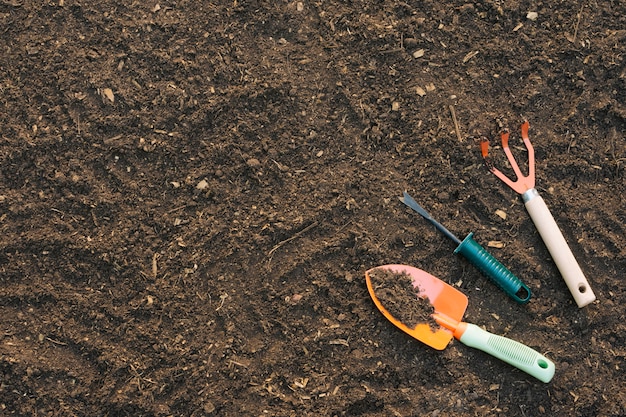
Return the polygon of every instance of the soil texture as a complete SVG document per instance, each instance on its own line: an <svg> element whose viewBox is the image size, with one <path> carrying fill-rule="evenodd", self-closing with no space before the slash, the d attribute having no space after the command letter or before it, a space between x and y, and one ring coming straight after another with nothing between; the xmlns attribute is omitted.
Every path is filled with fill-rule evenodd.
<svg viewBox="0 0 626 417"><path fill-rule="evenodd" d="M317 1L214 0L151 1L2 0L0 10L0 416L626 416L626 297L623 287L626 264L626 210L624 205L626 152L626 3L622 1L373 0ZM429 348L396 328L377 311L366 289L364 271L390 263L418 267L457 287L470 298L465 317L493 332L524 343L556 362L556 377L547 385L496 359L453 341L444 352ZM527 156L518 127L527 119L537 160L536 183L598 300L578 309L519 196L486 169L479 149L482 137L491 139L491 163L514 178L498 140L500 130L510 128L510 147L525 173ZM460 238L469 232L533 291L528 305L517 305L465 260L453 254L454 244L398 200L404 189Z"/></svg>

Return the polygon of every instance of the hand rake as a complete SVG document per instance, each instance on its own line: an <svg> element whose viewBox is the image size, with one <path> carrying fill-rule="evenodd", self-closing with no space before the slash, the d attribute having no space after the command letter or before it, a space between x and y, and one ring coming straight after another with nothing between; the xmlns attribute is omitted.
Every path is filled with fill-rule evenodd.
<svg viewBox="0 0 626 417"><path fill-rule="evenodd" d="M535 187L535 166L534 149L528 136L529 122L525 120L521 127L522 138L528 153L528 176L523 176L513 156L508 144L509 133L506 129L501 134L502 147L518 180L513 181L496 168L488 157L489 140L484 139L481 143L481 151L487 167L493 173L507 185L521 195L528 212L576 302L579 309L593 302L596 298L589 284L547 206Z"/></svg>

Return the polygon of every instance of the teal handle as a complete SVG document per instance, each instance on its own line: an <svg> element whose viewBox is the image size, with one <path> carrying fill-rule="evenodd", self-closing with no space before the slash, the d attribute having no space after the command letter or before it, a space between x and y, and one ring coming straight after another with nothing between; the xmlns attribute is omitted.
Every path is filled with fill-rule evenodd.
<svg viewBox="0 0 626 417"><path fill-rule="evenodd" d="M531 292L529 288L485 249L473 239L473 233L469 233L453 252L459 253L467 259L498 286L508 295L520 304L525 304L531 299Z"/></svg>
<svg viewBox="0 0 626 417"><path fill-rule="evenodd" d="M525 372L543 382L547 383L553 378L555 371L555 367L554 363L530 347L508 338L492 334L473 324L466 323L467 328L459 339L465 345L479 349Z"/></svg>

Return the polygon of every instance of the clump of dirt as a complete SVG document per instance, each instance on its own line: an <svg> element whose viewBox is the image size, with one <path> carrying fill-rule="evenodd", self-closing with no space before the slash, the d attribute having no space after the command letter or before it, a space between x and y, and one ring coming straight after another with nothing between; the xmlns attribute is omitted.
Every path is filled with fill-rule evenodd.
<svg viewBox="0 0 626 417"><path fill-rule="evenodd" d="M376 268L368 273L376 296L381 303L394 318L403 323L410 328L414 328L417 324L426 323L432 328L437 328L438 325L432 316L435 310L428 298L420 294L421 288L415 285L411 276L405 272L396 272L390 269L382 268Z"/></svg>

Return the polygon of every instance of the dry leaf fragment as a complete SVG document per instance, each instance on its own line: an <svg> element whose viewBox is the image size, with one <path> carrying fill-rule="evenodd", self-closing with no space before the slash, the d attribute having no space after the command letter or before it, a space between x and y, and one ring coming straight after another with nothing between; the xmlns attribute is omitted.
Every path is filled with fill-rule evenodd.
<svg viewBox="0 0 626 417"><path fill-rule="evenodd" d="M413 54L414 59L415 58L419 58L424 56L425 54L425 50L423 49L418 49L420 50L416 50Z"/></svg>
<svg viewBox="0 0 626 417"><path fill-rule="evenodd" d="M426 92L422 87L418 86L416 88L416 93L420 96L422 97L426 95Z"/></svg>
<svg viewBox="0 0 626 417"><path fill-rule="evenodd" d="M306 388L307 384L308 384L309 378L299 378L294 381L294 385L299 388Z"/></svg>
<svg viewBox="0 0 626 417"><path fill-rule="evenodd" d="M495 211L495 214L501 218L505 220L507 216L506 212L505 212L502 210L499 209Z"/></svg>
<svg viewBox="0 0 626 417"><path fill-rule="evenodd" d="M502 248L505 246L503 242L499 241L489 241L488 243L488 247L497 248Z"/></svg>
<svg viewBox="0 0 626 417"><path fill-rule="evenodd" d="M205 190L209 185L209 184L206 179L204 179L197 183L196 188L196 189L201 190Z"/></svg>
<svg viewBox="0 0 626 417"><path fill-rule="evenodd" d="M110 101L112 103L114 103L115 99L114 93L113 93L112 89L108 88L104 88L102 91L104 97Z"/></svg>
<svg viewBox="0 0 626 417"><path fill-rule="evenodd" d="M472 51L465 55L462 62L465 63L467 62L479 53L479 51Z"/></svg>
<svg viewBox="0 0 626 417"><path fill-rule="evenodd" d="M532 21L538 20L537 19L538 17L538 13L532 11L527 13L526 18Z"/></svg>

